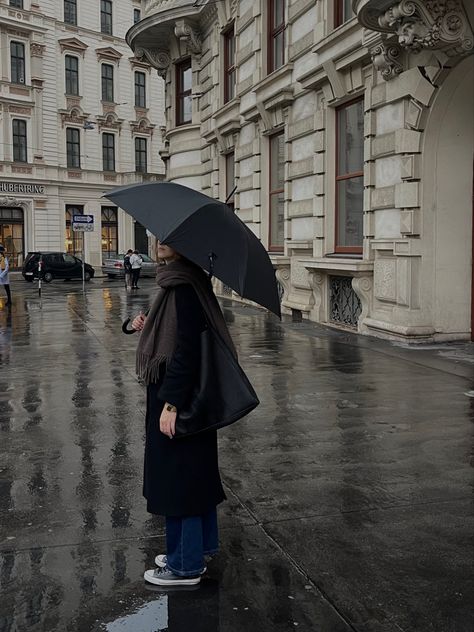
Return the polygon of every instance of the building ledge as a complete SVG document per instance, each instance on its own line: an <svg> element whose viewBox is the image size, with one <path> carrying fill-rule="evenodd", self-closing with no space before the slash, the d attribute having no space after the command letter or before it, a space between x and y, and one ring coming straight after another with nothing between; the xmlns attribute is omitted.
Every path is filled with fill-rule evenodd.
<svg viewBox="0 0 474 632"><path fill-rule="evenodd" d="M298 261L304 264L304 267L309 270L321 270L338 272L359 273L364 272L373 273L373 262L361 259L357 259L342 257L341 258L337 257L332 258L326 257L321 258L303 259Z"/></svg>

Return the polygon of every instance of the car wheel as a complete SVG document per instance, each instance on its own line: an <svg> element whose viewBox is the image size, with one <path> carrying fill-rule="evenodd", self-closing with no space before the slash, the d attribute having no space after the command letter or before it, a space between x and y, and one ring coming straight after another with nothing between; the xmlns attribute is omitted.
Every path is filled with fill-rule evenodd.
<svg viewBox="0 0 474 632"><path fill-rule="evenodd" d="M91 279L91 273L87 271L85 271L84 278L86 282L89 282Z"/></svg>
<svg viewBox="0 0 474 632"><path fill-rule="evenodd" d="M25 281L30 283L33 282L33 277L25 277Z"/></svg>
<svg viewBox="0 0 474 632"><path fill-rule="evenodd" d="M53 280L53 276L51 272L47 272L43 274L43 279L45 283L49 283Z"/></svg>

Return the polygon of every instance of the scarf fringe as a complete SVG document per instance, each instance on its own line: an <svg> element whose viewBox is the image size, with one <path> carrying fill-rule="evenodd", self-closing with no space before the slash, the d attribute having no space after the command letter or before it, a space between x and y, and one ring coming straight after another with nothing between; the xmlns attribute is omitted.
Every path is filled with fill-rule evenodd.
<svg viewBox="0 0 474 632"><path fill-rule="evenodd" d="M155 357L151 361L150 356L143 354L137 354L136 359L136 372L139 378L147 385L151 383L155 383L159 382L161 365L169 362L169 358L163 355Z"/></svg>

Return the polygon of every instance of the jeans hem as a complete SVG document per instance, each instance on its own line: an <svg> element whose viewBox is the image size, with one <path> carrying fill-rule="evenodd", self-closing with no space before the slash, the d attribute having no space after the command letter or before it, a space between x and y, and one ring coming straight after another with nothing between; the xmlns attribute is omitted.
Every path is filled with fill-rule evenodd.
<svg viewBox="0 0 474 632"><path fill-rule="evenodd" d="M195 577L200 576L204 568L205 567L201 567L199 570L193 571L180 571L173 569L168 563L167 565L167 569L171 571L174 575L181 577Z"/></svg>
<svg viewBox="0 0 474 632"><path fill-rule="evenodd" d="M214 549L210 550L205 550L203 553L204 556L212 556L216 555L219 551L219 549Z"/></svg>

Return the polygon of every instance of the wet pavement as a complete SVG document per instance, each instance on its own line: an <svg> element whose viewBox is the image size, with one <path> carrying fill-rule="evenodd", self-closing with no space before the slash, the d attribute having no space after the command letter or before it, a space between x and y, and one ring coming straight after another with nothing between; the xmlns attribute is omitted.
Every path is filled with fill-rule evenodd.
<svg viewBox="0 0 474 632"><path fill-rule="evenodd" d="M474 632L473 472L474 366L471 346L463 344L411 349L305 323L278 322L273 316L226 301L223 307L243 365L261 398L261 405L247 419L220 432L221 468L229 501L220 507L221 549L200 586L166 592L142 582L143 572L164 549L163 521L146 513L141 493L144 393L134 374L135 337L121 334L121 320L148 305L154 282L143 280L139 292L127 295L120 282L95 279L83 297L80 283L54 283L45 287L41 304L34 286L15 281L13 309L8 312L0 295L0 632L44 631L105 632L258 632L296 630L323 632Z"/></svg>

